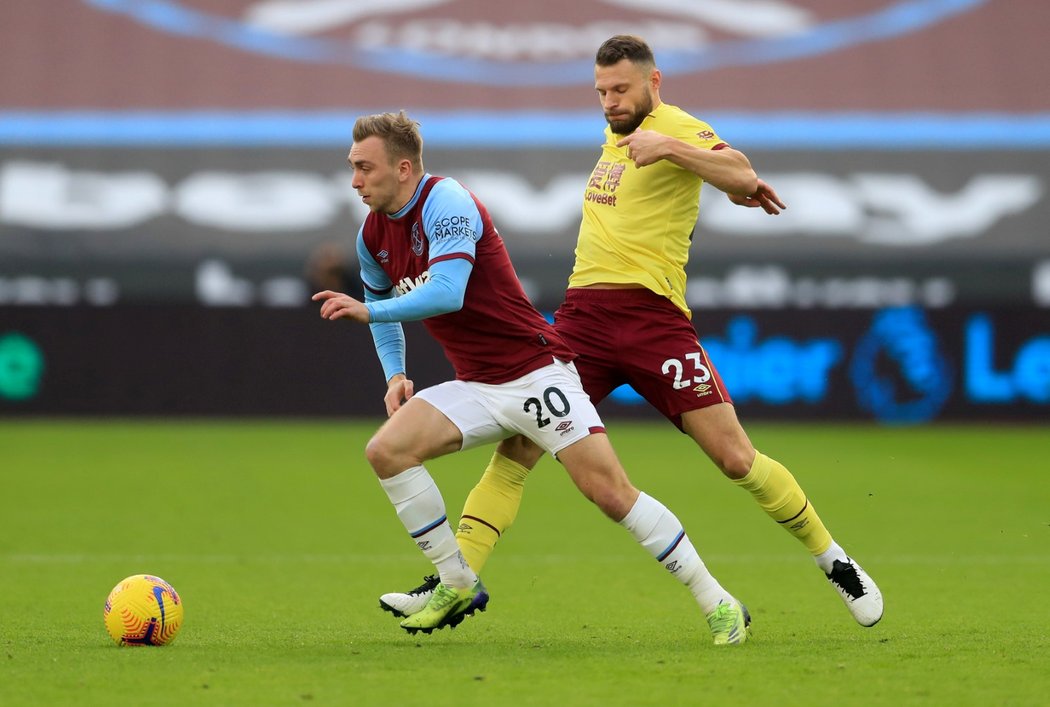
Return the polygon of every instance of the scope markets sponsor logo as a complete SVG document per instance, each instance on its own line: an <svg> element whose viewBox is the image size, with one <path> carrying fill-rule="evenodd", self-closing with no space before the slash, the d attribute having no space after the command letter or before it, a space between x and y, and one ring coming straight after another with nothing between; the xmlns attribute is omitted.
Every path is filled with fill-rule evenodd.
<svg viewBox="0 0 1050 707"><path fill-rule="evenodd" d="M766 64L819 55L917 32L983 5L990 0L869 0L859 3L821 3L781 0L579 0L573 3L542 2L507 4L459 0L229 0L219 10L211 0L81 0L92 7L130 17L143 25L179 36L198 38L249 52L301 62L335 64L450 81L500 85L578 84L590 82L595 49L605 38L618 33L640 34L656 48L659 62L665 73L689 73L734 66Z"/></svg>
<svg viewBox="0 0 1050 707"><path fill-rule="evenodd" d="M171 214L197 226L247 233L312 230L330 226L347 213L360 223L369 212L350 186L351 175L285 171L241 172L206 170L191 174L173 185L149 171L104 172L72 169L59 163L16 160L0 164L0 222L43 229L86 231L131 228ZM788 172L763 174L791 204L778 218L756 218L713 191L700 210L700 227L746 237L847 238L874 245L897 247L928 246L953 241L973 239L989 233L1004 218L1028 211L1043 198L1044 182L1037 174L976 174L954 193L933 188L918 175L902 173L858 173L844 176ZM554 236L579 228L580 194L589 179L586 174L555 174L540 188L517 173L463 169L459 177L486 204L495 221L509 233Z"/></svg>

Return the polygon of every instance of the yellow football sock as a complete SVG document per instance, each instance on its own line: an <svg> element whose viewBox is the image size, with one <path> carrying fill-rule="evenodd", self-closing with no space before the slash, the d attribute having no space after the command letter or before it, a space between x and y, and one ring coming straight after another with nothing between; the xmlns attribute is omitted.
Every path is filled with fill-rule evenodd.
<svg viewBox="0 0 1050 707"><path fill-rule="evenodd" d="M767 514L805 545L813 555L819 555L830 547L832 539L830 534L791 473L780 463L760 453L756 453L755 459L746 477L733 482L748 490Z"/></svg>
<svg viewBox="0 0 1050 707"><path fill-rule="evenodd" d="M529 472L527 468L495 452L478 483L467 496L456 537L463 556L474 571L480 574L501 534L511 526L518 512L524 489L524 482Z"/></svg>

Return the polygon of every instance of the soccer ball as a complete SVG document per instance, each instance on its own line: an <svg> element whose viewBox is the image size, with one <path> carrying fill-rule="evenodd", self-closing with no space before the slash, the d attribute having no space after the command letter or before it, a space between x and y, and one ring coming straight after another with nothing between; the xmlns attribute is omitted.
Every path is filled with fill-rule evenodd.
<svg viewBox="0 0 1050 707"><path fill-rule="evenodd" d="M109 634L118 645L166 645L176 637L183 621L184 609L180 597L171 584L156 576L140 574L127 577L118 583L108 595L104 609L104 622Z"/></svg>

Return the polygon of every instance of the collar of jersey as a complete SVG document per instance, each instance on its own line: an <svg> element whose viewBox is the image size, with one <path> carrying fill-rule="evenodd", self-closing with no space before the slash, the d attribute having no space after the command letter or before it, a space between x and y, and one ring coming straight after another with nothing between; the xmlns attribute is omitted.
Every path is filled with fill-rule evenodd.
<svg viewBox="0 0 1050 707"><path fill-rule="evenodd" d="M424 174L418 185L416 190L409 202L394 214L388 215L388 218L395 219L399 219L405 216L407 212L411 210L417 202L423 188L431 176L428 172Z"/></svg>

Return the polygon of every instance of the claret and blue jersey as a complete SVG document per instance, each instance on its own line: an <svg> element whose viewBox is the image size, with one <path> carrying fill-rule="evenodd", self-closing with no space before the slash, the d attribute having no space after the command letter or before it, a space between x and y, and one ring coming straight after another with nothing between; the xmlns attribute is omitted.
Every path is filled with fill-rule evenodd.
<svg viewBox="0 0 1050 707"><path fill-rule="evenodd" d="M459 379L502 384L551 363L552 358L570 362L575 356L529 302L515 273L503 243L484 205L455 180L426 174L409 202L395 214L370 213L360 230L357 247L376 346L387 378L404 371L404 341L399 322L420 319L442 346Z"/></svg>
<svg viewBox="0 0 1050 707"><path fill-rule="evenodd" d="M456 310L460 307L474 262L477 242L485 230L481 214L469 192L454 180L425 175L412 198L401 210L392 215L371 214L362 227L357 248L364 282L368 292L378 297L389 296L392 290L399 296L386 299L370 299L368 306L373 322L418 320ZM390 226L408 226L410 248L394 247L384 242L368 243L363 236L369 220L389 222ZM424 293L414 293L425 281L435 283ZM372 229L374 235L387 230L403 229Z"/></svg>

